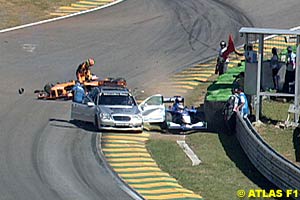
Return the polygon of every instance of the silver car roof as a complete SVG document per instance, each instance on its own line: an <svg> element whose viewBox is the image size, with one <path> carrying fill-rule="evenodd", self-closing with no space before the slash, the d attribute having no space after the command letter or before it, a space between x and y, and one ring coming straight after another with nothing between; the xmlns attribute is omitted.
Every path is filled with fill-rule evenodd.
<svg viewBox="0 0 300 200"><path fill-rule="evenodd" d="M113 87L103 86L99 86L101 87L97 87L98 94L117 94L115 93L122 94L127 94L131 95L128 89L127 88L119 87Z"/></svg>

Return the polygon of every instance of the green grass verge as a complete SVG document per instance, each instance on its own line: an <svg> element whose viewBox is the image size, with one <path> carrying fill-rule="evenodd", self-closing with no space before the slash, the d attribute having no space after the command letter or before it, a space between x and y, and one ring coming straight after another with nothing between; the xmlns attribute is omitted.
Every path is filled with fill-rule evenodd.
<svg viewBox="0 0 300 200"><path fill-rule="evenodd" d="M191 166L191 162L186 156L174 140L158 140L152 139L147 143L147 147L158 164L162 169L177 179L182 186L191 190L201 195L206 199L222 200L225 199L239 199L236 195L237 190L242 189L249 191L249 189L277 189L273 185L260 174L251 163L241 148L238 141L234 136L230 136L220 133L199 133L186 136L186 142L191 146L194 151L203 162L198 166ZM300 159L300 130L286 129L275 128L276 123L280 121L283 122L286 120L289 103L284 103L276 101L263 101L262 111L264 118L264 125L256 128L267 143L282 155L293 162ZM199 94L203 94L208 90L214 91L210 84L201 84L190 94L186 98L188 104L192 104L195 100L199 99Z"/></svg>
<svg viewBox="0 0 300 200"><path fill-rule="evenodd" d="M288 128L284 129L276 127L277 122L284 122L287 118L287 113L290 103L285 103L274 101L263 101L262 112L263 115L264 125L256 128L265 141L273 148L279 153L285 157L293 162L299 161L300 154L299 149L300 137L298 129ZM292 118L293 121L293 115Z"/></svg>
<svg viewBox="0 0 300 200"><path fill-rule="evenodd" d="M8 1L4 0L0 0L0 15L1 19L0 24L0 30L3 29L21 25L30 23L51 18L50 13L55 11L59 6L69 5L77 0L14 0Z"/></svg>
<svg viewBox="0 0 300 200"><path fill-rule="evenodd" d="M245 71L245 64L246 63L242 62L240 67L235 67L228 69L228 71L224 74L218 77L217 76L217 80L207 88L207 93L206 100L209 101L227 101L228 97L231 95L231 91L233 87L233 83L235 79L235 76Z"/></svg>
<svg viewBox="0 0 300 200"><path fill-rule="evenodd" d="M285 103L277 101L268 100L264 100L262 106L262 114L265 118L269 119L269 123L271 123L273 121L285 121L287 118L288 110L290 103Z"/></svg>
<svg viewBox="0 0 300 200"><path fill-rule="evenodd" d="M179 184L193 191L198 194L202 195L204 199L224 200L225 199L239 199L236 194L239 189L243 189L247 191L251 189L268 188L273 187L270 183L258 173L254 166L250 162L242 150L238 142L234 136L229 136L220 134L206 133L200 133L198 134L193 134L186 137L186 141L202 161L203 163L197 166L191 166L191 162L183 152L174 140L158 140L152 139L147 144L148 149L162 170L167 172L178 180Z"/></svg>
<svg viewBox="0 0 300 200"><path fill-rule="evenodd" d="M183 152L174 140L159 140L151 139L147 144L147 148L160 167L178 180L181 185L201 195L206 199L222 200L227 199L239 199L236 195L237 190L242 189L249 191L249 189L274 189L275 187L260 174L251 163L241 148L237 139L233 136L228 136L224 134L208 133L189 134L186 138L186 142L191 146L194 151L203 162L198 166L191 166L191 162ZM267 143L278 152L285 157L293 162L300 160L300 130L294 130L290 128L286 129L275 128L276 123L285 121L287 117L287 111L290 103L284 103L276 101L267 101L263 101L262 112L264 121L264 125L256 128ZM199 92L193 92L185 99L193 101L199 98ZM209 84L197 86L194 91L205 91L205 87L209 87Z"/></svg>

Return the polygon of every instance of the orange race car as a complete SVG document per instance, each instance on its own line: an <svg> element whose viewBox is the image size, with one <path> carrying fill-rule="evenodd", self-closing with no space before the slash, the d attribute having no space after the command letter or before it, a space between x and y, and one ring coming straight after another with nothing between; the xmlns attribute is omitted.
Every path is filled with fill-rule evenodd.
<svg viewBox="0 0 300 200"><path fill-rule="evenodd" d="M75 80L69 80L71 81L61 83L51 84L49 83L45 85L43 90L35 90L34 93L36 93L38 99L51 100L63 99L64 100L69 100L73 98L72 88L73 88L75 84ZM92 90L90 89L97 86L113 86L117 85L119 86L126 87L127 85L126 80L122 78L115 78L117 79L111 78L106 78L102 80L96 80L83 82L83 84L88 93L88 91Z"/></svg>

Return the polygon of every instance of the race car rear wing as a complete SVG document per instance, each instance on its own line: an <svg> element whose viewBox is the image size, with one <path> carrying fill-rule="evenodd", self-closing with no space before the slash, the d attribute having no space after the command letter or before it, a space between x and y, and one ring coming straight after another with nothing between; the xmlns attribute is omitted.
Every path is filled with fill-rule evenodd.
<svg viewBox="0 0 300 200"><path fill-rule="evenodd" d="M171 97L164 97L163 100L164 103L174 103L176 99L180 102L178 103L183 103L184 105L184 97L180 96L175 96Z"/></svg>

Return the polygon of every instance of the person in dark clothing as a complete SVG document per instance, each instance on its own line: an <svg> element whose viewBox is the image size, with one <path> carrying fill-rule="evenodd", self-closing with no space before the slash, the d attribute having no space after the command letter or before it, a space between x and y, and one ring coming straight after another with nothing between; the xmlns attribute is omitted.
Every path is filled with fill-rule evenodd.
<svg viewBox="0 0 300 200"><path fill-rule="evenodd" d="M225 124L230 134L232 134L235 132L236 120L236 116L239 99L238 90L237 88L233 88L232 90L232 94L228 99L224 106L222 114L223 114Z"/></svg>
<svg viewBox="0 0 300 200"><path fill-rule="evenodd" d="M216 67L215 73L221 75L225 73L227 71L229 60L228 58L224 59L223 54L227 49L227 46L225 41L221 41L220 44L220 49L218 51L218 55Z"/></svg>
<svg viewBox="0 0 300 200"><path fill-rule="evenodd" d="M279 82L278 84L279 80L278 72L280 68L279 64L279 60L277 52L277 48L275 47L273 47L272 50L272 56L270 60L270 67L272 70L272 77L275 91L276 90L280 89L279 88Z"/></svg>

